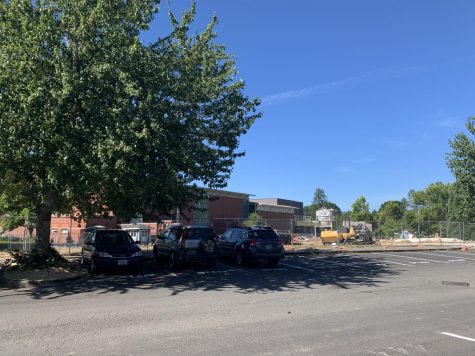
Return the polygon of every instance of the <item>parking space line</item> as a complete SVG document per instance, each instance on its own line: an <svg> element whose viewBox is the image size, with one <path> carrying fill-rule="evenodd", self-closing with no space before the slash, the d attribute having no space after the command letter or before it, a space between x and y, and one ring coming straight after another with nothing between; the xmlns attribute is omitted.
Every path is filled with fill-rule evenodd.
<svg viewBox="0 0 475 356"><path fill-rule="evenodd" d="M414 265L410 264L406 264L398 262L396 262L392 261L384 260L383 259L384 263L388 263L393 264L407 266L414 267Z"/></svg>
<svg viewBox="0 0 475 356"><path fill-rule="evenodd" d="M464 253L450 252L450 256L449 254L432 254L434 255L444 257L457 257L461 259L473 261L475 261L475 258L473 258L465 257L466 255ZM462 255L464 255L464 257L458 256L459 254ZM422 253L421 251L420 253ZM427 252L426 254L428 254ZM457 255L454 255L455 254Z"/></svg>
<svg viewBox="0 0 475 356"><path fill-rule="evenodd" d="M457 338L469 341L475 342L475 339L451 333L445 332L440 332L440 334Z"/></svg>
<svg viewBox="0 0 475 356"><path fill-rule="evenodd" d="M418 251L414 252L411 253L415 253L424 255L428 255L449 258L453 258L457 257L459 259L457 260L448 260L449 262L456 261L460 261L460 259L465 260L465 259L470 260L469 258L464 258L452 255L446 255L433 253L425 252L421 252ZM474 260L475 262L475 259L471 259Z"/></svg>
<svg viewBox="0 0 475 356"><path fill-rule="evenodd" d="M400 255L393 254L387 253L376 253L374 254L380 255L393 256L393 257L410 259L414 259L419 260L432 262L439 263L450 264L450 262L445 261L441 261L428 259L415 257Z"/></svg>
<svg viewBox="0 0 475 356"><path fill-rule="evenodd" d="M298 269L307 270L305 271L315 272L315 270L299 266L292 265L285 263L280 262L280 266L281 265L294 268Z"/></svg>
<svg viewBox="0 0 475 356"><path fill-rule="evenodd" d="M369 266L365 266L359 265L354 262L345 263L343 262L329 261L322 258L321 258L316 257L312 259L320 260L324 262L334 264L347 266L351 266L363 268L367 268ZM409 264L399 263L401 262L395 262L391 261L383 260L378 259L380 265L385 265L386 263L393 264L401 265L406 266L413 267L413 265ZM349 255L344 255L347 256Z"/></svg>

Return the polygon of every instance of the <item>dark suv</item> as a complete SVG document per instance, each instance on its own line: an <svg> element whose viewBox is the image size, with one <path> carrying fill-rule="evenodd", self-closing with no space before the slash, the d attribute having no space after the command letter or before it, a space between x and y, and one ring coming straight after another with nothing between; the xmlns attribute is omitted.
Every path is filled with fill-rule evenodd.
<svg viewBox="0 0 475 356"><path fill-rule="evenodd" d="M248 228L241 227L228 229L219 239L220 255L234 258L236 262L240 266L249 262L260 260L266 260L272 266L276 266L280 259L284 257L284 252L283 242L274 231L271 227L252 226Z"/></svg>
<svg viewBox="0 0 475 356"><path fill-rule="evenodd" d="M91 273L104 269L130 269L136 273L141 269L143 262L143 255L140 248L127 231L108 229L91 229L87 234L82 248L81 259L81 263L88 266Z"/></svg>
<svg viewBox="0 0 475 356"><path fill-rule="evenodd" d="M179 264L185 262L199 262L207 264L210 267L214 267L218 256L217 235L209 226L193 225L187 226L172 226L159 235L154 245L153 250L155 263L159 263L162 259L166 261L168 269L173 269Z"/></svg>

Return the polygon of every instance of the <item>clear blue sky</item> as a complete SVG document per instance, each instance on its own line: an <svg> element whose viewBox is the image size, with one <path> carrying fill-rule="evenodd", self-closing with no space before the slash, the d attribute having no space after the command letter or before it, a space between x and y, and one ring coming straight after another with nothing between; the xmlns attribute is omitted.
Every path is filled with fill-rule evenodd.
<svg viewBox="0 0 475 356"><path fill-rule="evenodd" d="M242 0L238 1L198 0L194 32L204 29L214 12L219 17L218 39L236 58L240 78L246 80L246 95L261 98L263 116L241 140L241 148L247 155L237 161L227 189L254 194L258 197L281 197L310 203L316 187L323 188L329 199L345 210L360 196L366 196L371 209L378 209L383 201L405 197L410 189L422 189L434 181L451 182L453 178L445 162L445 154L450 151L448 140L463 130L467 116L475 115L475 28L474 23L475 1L399 0L326 0ZM168 4L164 1L150 31L142 37L146 40L167 32L169 27L167 18ZM190 1L171 0L171 8L178 14L190 5Z"/></svg>

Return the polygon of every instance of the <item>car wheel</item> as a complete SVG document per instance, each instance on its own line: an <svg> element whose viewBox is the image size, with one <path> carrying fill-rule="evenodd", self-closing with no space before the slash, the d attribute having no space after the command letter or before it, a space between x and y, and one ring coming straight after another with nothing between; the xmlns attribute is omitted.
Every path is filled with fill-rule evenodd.
<svg viewBox="0 0 475 356"><path fill-rule="evenodd" d="M245 262L243 258L242 252L239 250L238 250L235 255L235 261L238 266L244 266L245 264Z"/></svg>
<svg viewBox="0 0 475 356"><path fill-rule="evenodd" d="M204 253L209 255L214 254L217 247L215 241L211 239L206 239L201 242L201 247Z"/></svg>
<svg viewBox="0 0 475 356"><path fill-rule="evenodd" d="M268 264L272 267L276 267L278 265L279 261L279 259L270 259L269 261L268 259Z"/></svg>
<svg viewBox="0 0 475 356"><path fill-rule="evenodd" d="M176 252L171 252L169 258L168 262L167 267L169 270L173 270L176 269L177 265L177 259L175 253Z"/></svg>

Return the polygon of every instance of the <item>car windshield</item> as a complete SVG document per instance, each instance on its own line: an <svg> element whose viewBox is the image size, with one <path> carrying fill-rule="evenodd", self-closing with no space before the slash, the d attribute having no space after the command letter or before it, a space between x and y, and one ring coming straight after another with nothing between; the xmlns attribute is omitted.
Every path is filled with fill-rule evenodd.
<svg viewBox="0 0 475 356"><path fill-rule="evenodd" d="M278 237L274 231L269 229L270 230L255 230L249 231L249 236L250 238L267 239L274 239L278 238Z"/></svg>
<svg viewBox="0 0 475 356"><path fill-rule="evenodd" d="M216 236L215 235L212 229L206 228L189 228L191 229L187 229L187 233L186 238L191 240L204 239L214 238Z"/></svg>
<svg viewBox="0 0 475 356"><path fill-rule="evenodd" d="M128 232L124 231L98 231L96 234L95 243L99 245L124 245L133 244L134 242Z"/></svg>

